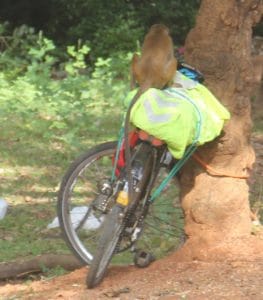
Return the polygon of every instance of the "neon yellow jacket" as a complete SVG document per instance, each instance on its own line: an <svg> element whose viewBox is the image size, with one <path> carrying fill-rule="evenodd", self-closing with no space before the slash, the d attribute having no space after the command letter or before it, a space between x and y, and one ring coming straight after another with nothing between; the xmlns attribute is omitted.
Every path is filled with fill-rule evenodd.
<svg viewBox="0 0 263 300"><path fill-rule="evenodd" d="M227 110L212 94L206 87L188 78L181 74L177 74L175 81L183 86L179 88L171 88L164 90L160 90L152 88L146 91L137 101L134 105L131 112L130 120L133 125L146 131L150 134L166 142L169 150L176 159L180 159L183 155L187 146L193 143L197 137L197 144L200 145L212 140L219 135L224 125L225 121L230 119L230 114ZM131 91L127 97L127 101L131 100L136 91ZM198 133L198 122L202 121L199 134Z"/></svg>

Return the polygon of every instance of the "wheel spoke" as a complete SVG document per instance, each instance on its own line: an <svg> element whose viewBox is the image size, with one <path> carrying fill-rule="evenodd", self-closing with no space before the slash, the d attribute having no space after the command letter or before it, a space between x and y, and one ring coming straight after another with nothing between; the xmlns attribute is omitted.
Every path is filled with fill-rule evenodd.
<svg viewBox="0 0 263 300"><path fill-rule="evenodd" d="M102 213L93 209L92 202L99 194L98 185L103 178L110 177L112 166L112 156L116 148L116 142L109 142L98 146L92 149L74 162L65 176L60 189L58 205L58 213L62 230L67 243L75 255L85 263L89 264L96 248L101 229L101 223Z"/></svg>

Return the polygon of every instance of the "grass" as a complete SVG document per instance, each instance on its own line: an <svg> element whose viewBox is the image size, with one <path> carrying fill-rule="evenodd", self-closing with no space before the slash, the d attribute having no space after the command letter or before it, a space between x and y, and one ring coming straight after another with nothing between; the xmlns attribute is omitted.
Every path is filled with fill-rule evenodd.
<svg viewBox="0 0 263 300"><path fill-rule="evenodd" d="M0 139L0 197L6 200L9 204L7 216L0 223L0 262L9 261L21 257L46 253L69 253L68 249L56 230L47 230L47 225L53 220L56 215L56 209L57 193L62 177L72 160L82 152L91 146L102 141L116 139L121 121L120 112L118 109L106 113L103 119L98 117L90 122L97 122L96 127L91 130L87 128L87 136L77 136L75 145L73 147L66 143L58 140L55 135L49 139L43 137L45 130L45 126L42 128L29 129L24 126L22 117L13 115L9 117L7 121L3 120L0 114L0 130L1 134ZM31 119L32 123L36 123L38 119Z"/></svg>
<svg viewBox="0 0 263 300"><path fill-rule="evenodd" d="M52 219L55 213L54 203L45 204L30 203L32 204L19 204L15 206L11 206L5 219L0 222L0 230L1 238L0 242L1 256L1 261L10 261L19 257L23 257L33 255L33 256L44 253L64 253L65 251L64 242L53 233L47 231L46 227L48 220Z"/></svg>

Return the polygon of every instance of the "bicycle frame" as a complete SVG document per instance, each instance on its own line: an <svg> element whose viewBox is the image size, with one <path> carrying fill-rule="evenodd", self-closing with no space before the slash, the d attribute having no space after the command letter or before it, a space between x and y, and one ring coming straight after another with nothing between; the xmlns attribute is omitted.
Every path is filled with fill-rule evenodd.
<svg viewBox="0 0 263 300"><path fill-rule="evenodd" d="M186 150L183 157L175 163L175 164L166 177L160 184L153 192L150 196L149 199L150 202L154 202L155 200L161 193L171 179L175 176L190 157L193 154L197 147L196 143L192 143ZM156 149L156 151L158 151L157 149L161 147L162 147L163 153L165 152L164 147L167 149L165 143L159 139L154 137L154 136L149 135L148 133L144 131L139 129L138 132L138 139L144 142L150 143L152 147ZM112 180L114 179L115 175L114 176L117 166L117 161L118 161L122 145L123 145L123 136L124 130L122 126L120 133L120 136L118 141L118 145L115 156L113 169L112 172Z"/></svg>

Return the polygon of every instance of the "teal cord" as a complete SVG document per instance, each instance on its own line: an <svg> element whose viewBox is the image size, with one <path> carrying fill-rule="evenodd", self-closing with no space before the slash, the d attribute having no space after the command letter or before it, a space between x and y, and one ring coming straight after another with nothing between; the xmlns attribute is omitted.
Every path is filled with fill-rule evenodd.
<svg viewBox="0 0 263 300"><path fill-rule="evenodd" d="M170 172L167 176L155 190L151 196L150 201L152 201L153 202L160 194L166 186L171 179L175 176L185 163L190 157L196 149L198 147L194 145L191 145L187 150L184 155L174 166Z"/></svg>
<svg viewBox="0 0 263 300"><path fill-rule="evenodd" d="M119 157L120 151L121 148L124 135L124 128L122 125L119 133L119 137L118 140L116 154L115 152L114 165L112 171L111 177L111 181L112 183L115 179L115 172L116 170Z"/></svg>
<svg viewBox="0 0 263 300"><path fill-rule="evenodd" d="M198 141L200 136L202 124L202 116L196 104L188 97L183 94L182 94L174 89L167 89L170 93L179 95L180 96L189 102L193 105L197 113L198 120L197 123L197 128L193 143L187 148L183 156L174 166L168 175L154 191L150 198L150 201L153 202L160 194L166 186L170 180L174 177L194 152L196 150Z"/></svg>

